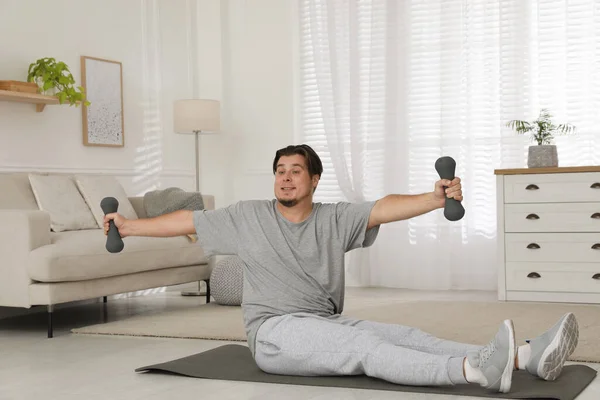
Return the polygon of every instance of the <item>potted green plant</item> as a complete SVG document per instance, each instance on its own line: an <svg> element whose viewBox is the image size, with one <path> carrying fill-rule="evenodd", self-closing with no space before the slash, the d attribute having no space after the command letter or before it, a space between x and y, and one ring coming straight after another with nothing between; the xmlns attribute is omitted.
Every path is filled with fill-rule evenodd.
<svg viewBox="0 0 600 400"><path fill-rule="evenodd" d="M86 106L90 106L90 102L85 99L85 91L83 87L79 86L75 87L75 80L68 67L65 63L61 61L57 62L54 58L42 58L29 65L27 81L36 83L39 87L42 94L55 95L58 99L60 104L64 104L67 101L72 105L78 106L81 102Z"/></svg>
<svg viewBox="0 0 600 400"><path fill-rule="evenodd" d="M538 144L530 146L528 150L528 167L532 168L541 167L558 167L558 157L556 145L552 144L555 135L574 133L577 128L569 123L556 125L552 121L552 116L547 109L542 109L537 119L531 122L520 120L515 120L509 121L506 125L515 131L519 134L531 134L531 140Z"/></svg>

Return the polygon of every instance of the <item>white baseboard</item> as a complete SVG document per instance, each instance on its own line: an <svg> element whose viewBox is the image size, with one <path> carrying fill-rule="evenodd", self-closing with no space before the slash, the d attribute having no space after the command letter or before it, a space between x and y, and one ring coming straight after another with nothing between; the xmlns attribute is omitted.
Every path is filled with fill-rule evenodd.
<svg viewBox="0 0 600 400"><path fill-rule="evenodd" d="M8 318L39 313L44 312L42 313L47 313L47 306L40 305L38 306L34 306L30 308L16 307L4 307L0 306L0 320ZM97 303L103 300L101 299L96 299L84 300L76 302L67 303L59 304L55 306L55 310L78 305Z"/></svg>
<svg viewBox="0 0 600 400"><path fill-rule="evenodd" d="M0 307L0 320L3 319L18 316L30 314L35 313L40 311L40 309L36 308L32 308L26 309L28 308L8 307Z"/></svg>
<svg viewBox="0 0 600 400"><path fill-rule="evenodd" d="M105 175L120 176L124 177L129 176L138 176L148 174L148 169L112 168L97 168L75 167L67 167L55 165L0 165L0 172L29 172L34 171L46 173L77 174ZM162 169L152 173L164 177L195 177L195 172L183 169Z"/></svg>
<svg viewBox="0 0 600 400"><path fill-rule="evenodd" d="M198 283L196 282L190 282L192 283L187 283L183 284L170 286L166 288L166 292L172 292L193 291L197 291L198 289ZM201 291L205 293L206 287L206 286L205 282L201 282Z"/></svg>
<svg viewBox="0 0 600 400"><path fill-rule="evenodd" d="M108 301L134 297L151 296L157 293L164 292L173 292L196 291L198 290L198 285L196 281L183 284L170 286L120 294L108 296ZM47 312L47 306L34 306L30 308L18 307L4 307L0 306L0 320L8 318L26 315L43 312ZM101 302L102 298L101 298L59 304L55 306L55 310L67 307L71 307L85 304L89 304ZM201 282L201 290L204 294L206 290L206 286L205 282Z"/></svg>

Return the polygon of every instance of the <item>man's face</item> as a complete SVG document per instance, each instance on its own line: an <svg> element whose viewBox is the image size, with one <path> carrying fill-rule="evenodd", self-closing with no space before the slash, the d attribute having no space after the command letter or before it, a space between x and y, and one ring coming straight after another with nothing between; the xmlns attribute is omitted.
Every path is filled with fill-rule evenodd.
<svg viewBox="0 0 600 400"><path fill-rule="evenodd" d="M301 155L293 155L291 156L283 156L278 160L275 175L274 192L277 199L283 206L292 207L303 201L312 202L313 189L316 188L318 181L318 174L311 179L306 163L305 158Z"/></svg>

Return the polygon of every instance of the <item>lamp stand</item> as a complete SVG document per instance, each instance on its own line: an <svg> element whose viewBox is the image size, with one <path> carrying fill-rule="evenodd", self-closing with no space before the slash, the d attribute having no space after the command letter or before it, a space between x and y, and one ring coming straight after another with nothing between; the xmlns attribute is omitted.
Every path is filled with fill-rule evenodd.
<svg viewBox="0 0 600 400"><path fill-rule="evenodd" d="M199 192L199 135L200 131L194 131L195 137L195 154L196 174L196 192Z"/></svg>
<svg viewBox="0 0 600 400"><path fill-rule="evenodd" d="M196 173L196 192L199 192L199 133L202 131L194 131L195 137L195 151ZM198 289L193 291L182 291L181 294L183 296L205 296L207 292L201 291L201 287L202 281L198 281Z"/></svg>

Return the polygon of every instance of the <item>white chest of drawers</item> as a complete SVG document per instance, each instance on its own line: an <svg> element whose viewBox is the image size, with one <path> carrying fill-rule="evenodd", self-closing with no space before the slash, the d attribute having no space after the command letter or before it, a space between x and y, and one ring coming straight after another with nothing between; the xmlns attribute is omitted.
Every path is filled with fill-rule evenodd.
<svg viewBox="0 0 600 400"><path fill-rule="evenodd" d="M497 182L498 274L498 300L600 303L600 166L588 167L569 167L495 170Z"/></svg>

